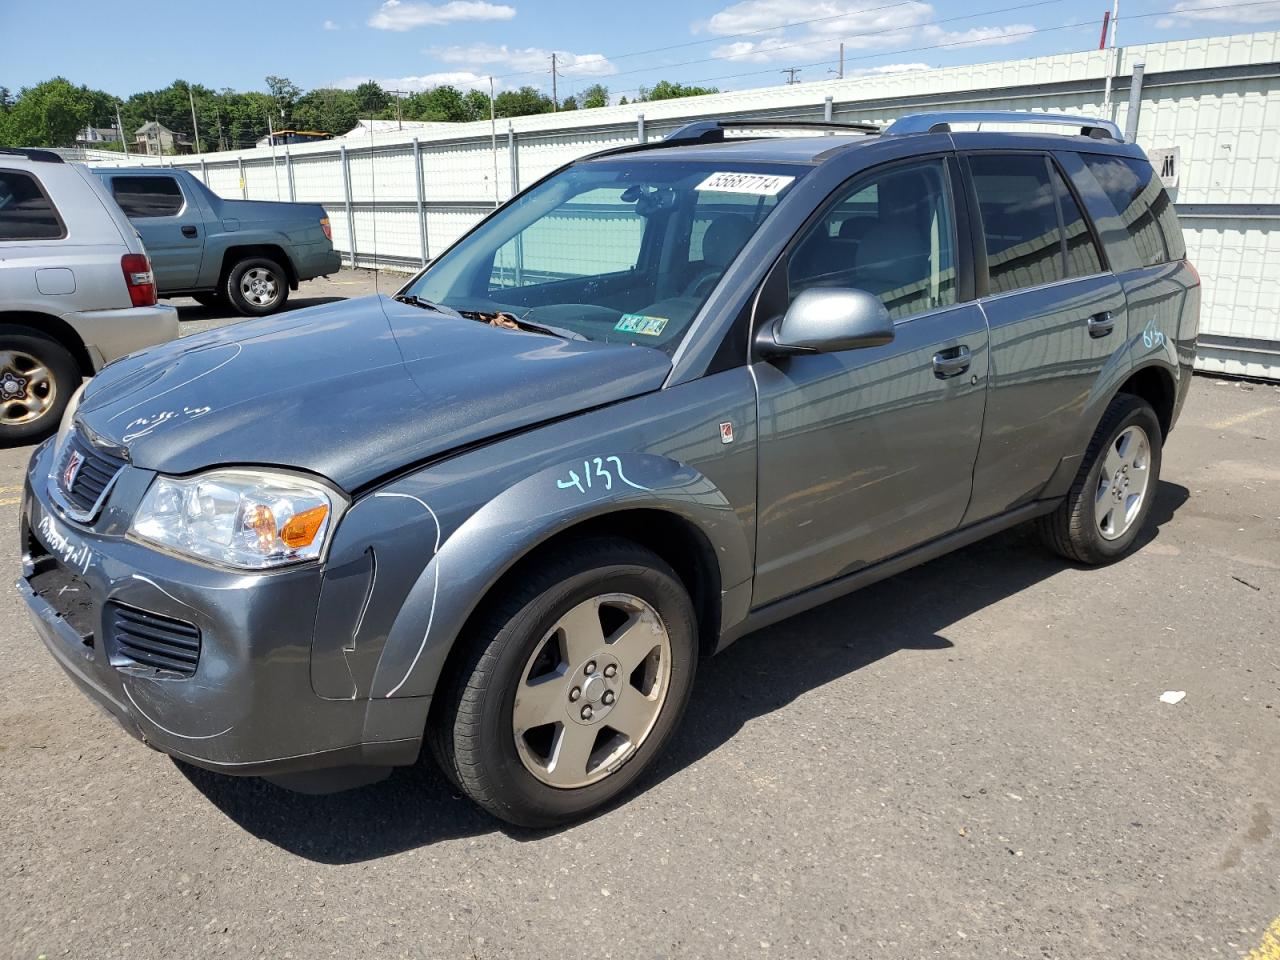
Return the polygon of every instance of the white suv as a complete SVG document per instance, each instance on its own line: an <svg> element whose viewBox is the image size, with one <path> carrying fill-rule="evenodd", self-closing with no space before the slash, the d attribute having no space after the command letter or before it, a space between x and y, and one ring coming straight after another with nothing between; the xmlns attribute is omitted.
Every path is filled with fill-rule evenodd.
<svg viewBox="0 0 1280 960"><path fill-rule="evenodd" d="M0 148L0 444L32 441L56 430L67 402L86 376L91 376L106 363L144 347L176 338L177 314L171 306L158 305L150 263L137 232L97 178L82 165L66 162L50 151Z"/></svg>

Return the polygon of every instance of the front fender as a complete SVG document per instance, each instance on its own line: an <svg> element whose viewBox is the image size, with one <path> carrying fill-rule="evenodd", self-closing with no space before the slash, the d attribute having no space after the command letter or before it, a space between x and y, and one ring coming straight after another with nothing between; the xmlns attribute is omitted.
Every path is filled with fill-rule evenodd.
<svg viewBox="0 0 1280 960"><path fill-rule="evenodd" d="M389 635L373 681L371 697L431 695L446 658L464 624L486 593L514 564L552 536L586 520L619 511L642 508L668 511L694 524L707 537L720 564L721 583L732 586L750 578L750 547L729 501L709 479L691 467L664 457L646 454L604 455L545 469L517 483L476 511L442 544L411 590Z"/></svg>

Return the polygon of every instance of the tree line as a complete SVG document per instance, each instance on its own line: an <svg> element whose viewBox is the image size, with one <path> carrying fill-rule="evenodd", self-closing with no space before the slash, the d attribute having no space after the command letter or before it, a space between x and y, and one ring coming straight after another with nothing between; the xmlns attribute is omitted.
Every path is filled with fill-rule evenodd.
<svg viewBox="0 0 1280 960"><path fill-rule="evenodd" d="M80 131L87 127L114 128L118 113L131 148L136 130L148 121L156 121L195 144L197 136L192 121L192 103L198 123L199 147L205 151L252 147L270 128L324 131L338 136L353 129L361 118L449 122L465 122L490 118L489 94L445 85L401 96L369 80L354 88L318 88L305 91L285 77L267 76L265 91L216 90L179 79L162 89L136 93L124 98L58 77L13 92L0 86L0 146L59 147L73 146ZM500 91L493 100L493 113L500 118L609 106L612 101L608 88L598 82L556 104L534 85ZM716 93L719 89L663 81L641 88L631 103ZM120 149L119 142L94 144L104 149ZM615 102L627 104L625 95Z"/></svg>

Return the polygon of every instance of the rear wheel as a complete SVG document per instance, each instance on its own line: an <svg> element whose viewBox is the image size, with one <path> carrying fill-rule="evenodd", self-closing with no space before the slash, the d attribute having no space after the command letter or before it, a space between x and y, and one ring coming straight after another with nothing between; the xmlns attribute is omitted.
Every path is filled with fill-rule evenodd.
<svg viewBox="0 0 1280 960"><path fill-rule="evenodd" d="M249 258L236 264L230 272L225 285L226 294L232 306L244 316L263 316L277 311L285 305L289 294L288 278L283 268L275 261L267 258Z"/></svg>
<svg viewBox="0 0 1280 960"><path fill-rule="evenodd" d="M1143 398L1122 393L1111 402L1089 446L1080 471L1063 503L1052 513L1038 520L1040 536L1049 548L1073 561L1094 565L1112 562L1128 553L1147 522L1158 485L1162 450L1162 431L1154 410Z"/></svg>
<svg viewBox="0 0 1280 960"><path fill-rule="evenodd" d="M67 403L82 379L77 361L62 344L39 332L21 327L0 326L0 444L9 445L42 439L57 429Z"/></svg>
<svg viewBox="0 0 1280 960"><path fill-rule="evenodd" d="M689 697L696 662L696 621L689 595L671 569L654 553L623 539L588 540L527 568L518 585L502 597L468 639L467 655L437 698L430 734L433 753L450 778L479 805L501 819L523 826L546 827L574 820L605 804L631 785L658 755L675 728Z"/></svg>

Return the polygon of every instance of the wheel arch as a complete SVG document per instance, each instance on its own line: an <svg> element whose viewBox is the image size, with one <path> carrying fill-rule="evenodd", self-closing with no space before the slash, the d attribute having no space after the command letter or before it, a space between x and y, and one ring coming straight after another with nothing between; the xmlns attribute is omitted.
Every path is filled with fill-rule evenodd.
<svg viewBox="0 0 1280 960"><path fill-rule="evenodd" d="M299 274L287 250L280 244L265 242L264 243L242 244L230 246L224 250L218 280L219 289L225 284L236 264L245 259L256 257L262 257L278 261L286 273L291 290L298 290Z"/></svg>
<svg viewBox="0 0 1280 960"><path fill-rule="evenodd" d="M1161 428L1162 440L1167 438L1172 427L1177 393L1175 374L1163 364L1152 362L1135 369L1117 389L1116 394L1125 393L1137 396L1149 403L1154 409Z"/></svg>
<svg viewBox="0 0 1280 960"><path fill-rule="evenodd" d="M55 315L36 311L20 310L18 311L0 311L0 326L11 326L24 327L36 332L50 337L67 349L75 360L83 376L90 377L96 372L92 356L79 333L67 321Z"/></svg>

